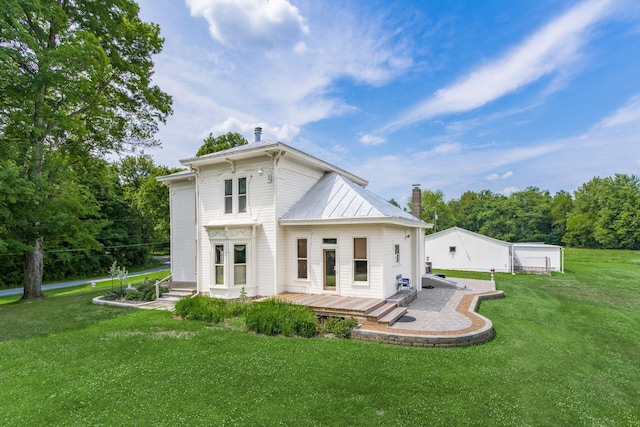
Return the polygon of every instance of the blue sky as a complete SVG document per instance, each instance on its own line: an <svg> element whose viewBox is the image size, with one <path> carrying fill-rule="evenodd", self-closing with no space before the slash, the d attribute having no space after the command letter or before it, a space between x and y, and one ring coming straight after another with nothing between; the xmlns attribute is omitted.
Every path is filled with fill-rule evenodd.
<svg viewBox="0 0 640 427"><path fill-rule="evenodd" d="M420 183L423 189L442 190L448 200L457 198L465 191L489 190L506 194L533 186L555 193L560 190L572 191L595 176L608 177L616 173L640 174L640 3L636 0L559 1L555 0L448 1L140 0L142 19L160 24L165 43L164 51L156 57L155 83L174 97L174 114L157 134L164 148L149 152L160 165L179 166L178 160L194 156L208 133L240 132L251 142L255 126L263 127L263 138L281 141L357 174L370 182L368 188L386 199L408 200L412 184Z"/></svg>

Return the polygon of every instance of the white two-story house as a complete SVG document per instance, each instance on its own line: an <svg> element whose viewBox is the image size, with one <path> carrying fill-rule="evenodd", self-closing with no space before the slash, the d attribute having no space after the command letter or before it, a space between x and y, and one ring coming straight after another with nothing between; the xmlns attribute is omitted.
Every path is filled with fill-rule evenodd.
<svg viewBox="0 0 640 427"><path fill-rule="evenodd" d="M395 294L398 277L408 278L418 290L424 267L424 229L430 226L365 189L367 181L346 171L285 144L261 139L258 127L255 142L214 153L180 161L188 170L157 178L170 187L171 227L171 264L174 286L181 284L195 285L199 293L222 298L238 298L242 292L249 296L269 296L287 292L382 298Z"/></svg>

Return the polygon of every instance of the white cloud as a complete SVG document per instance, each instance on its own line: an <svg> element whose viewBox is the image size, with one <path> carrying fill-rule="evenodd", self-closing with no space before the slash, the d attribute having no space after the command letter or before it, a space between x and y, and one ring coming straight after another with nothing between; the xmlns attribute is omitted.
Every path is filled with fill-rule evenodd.
<svg viewBox="0 0 640 427"><path fill-rule="evenodd" d="M309 28L305 19L300 13L298 9L286 0L257 1L253 0L185 0L193 17L204 17L208 23L211 36L222 44L234 47L251 46L267 46L292 45L304 35L309 33Z"/></svg>
<svg viewBox="0 0 640 427"><path fill-rule="evenodd" d="M457 143L446 143L438 145L432 150L434 154L453 154L458 153L460 152L462 148L461 144Z"/></svg>
<svg viewBox="0 0 640 427"><path fill-rule="evenodd" d="M385 142L387 140L383 137L374 135L364 135L360 138L360 142L361 142L366 145L379 145Z"/></svg>
<svg viewBox="0 0 640 427"><path fill-rule="evenodd" d="M216 124L210 128L207 133L211 133L215 135L224 134L230 132L236 132L241 134L249 141L253 141L255 137L254 132L256 127L262 127L262 138L284 142L290 142L299 134L300 130L297 126L286 125L280 126L276 126L263 122L244 122L234 117L230 117L224 121Z"/></svg>
<svg viewBox="0 0 640 427"><path fill-rule="evenodd" d="M181 117L180 124L186 130L178 139L196 147L210 131L237 131L252 137L253 125L262 122L265 136L287 142L299 135L301 125L353 112L357 109L346 103L333 87L341 79L349 79L366 85L381 85L408 69L412 63L410 50L399 35L393 33L384 15L375 15L364 6L333 3L304 3L296 7L283 0L272 1L184 0L193 18L184 16L186 27L206 19L212 38L221 43L213 46L204 39L196 37L197 31L183 33L178 37L167 38L165 49L156 59L156 77L160 86L174 95L175 117Z"/></svg>
<svg viewBox="0 0 640 427"><path fill-rule="evenodd" d="M603 119L596 127L611 127L634 123L640 124L640 94L636 94L624 105L611 115Z"/></svg>
<svg viewBox="0 0 640 427"><path fill-rule="evenodd" d="M501 175L496 173L492 173L487 176L486 179L489 181L494 181L500 179L506 179L514 175L512 171L509 171Z"/></svg>
<svg viewBox="0 0 640 427"><path fill-rule="evenodd" d="M378 133L389 133L414 123L445 114L470 111L511 93L545 76L556 73L560 79L570 73L567 68L580 57L581 49L589 39L588 31L592 26L610 13L613 0L590 0L578 4L543 27L503 56L476 69L450 86L441 89L421 103L399 114L397 118L379 130Z"/></svg>

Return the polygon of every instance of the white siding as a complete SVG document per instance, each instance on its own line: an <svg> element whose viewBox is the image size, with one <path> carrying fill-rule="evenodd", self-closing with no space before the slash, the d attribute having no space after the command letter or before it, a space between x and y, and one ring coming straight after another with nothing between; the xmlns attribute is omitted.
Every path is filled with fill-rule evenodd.
<svg viewBox="0 0 640 427"><path fill-rule="evenodd" d="M172 184L170 189L171 207L170 213L171 229L171 264L172 278L174 282L196 283L197 279L196 275L197 269L196 244L197 230L196 231L195 192L195 182L186 180L178 182Z"/></svg>
<svg viewBox="0 0 640 427"><path fill-rule="evenodd" d="M440 269L480 271L488 271L492 268L499 272L511 272L511 265L510 244L485 237L465 230L453 228L425 238L425 255L433 263L433 268ZM449 250L455 246L455 253Z"/></svg>
<svg viewBox="0 0 640 427"><path fill-rule="evenodd" d="M525 271L539 272L558 271L563 271L562 260L562 247L558 246L541 244L513 244L514 256L514 266L520 267Z"/></svg>
<svg viewBox="0 0 640 427"><path fill-rule="evenodd" d="M284 235L285 249L278 255L287 261L282 275L285 285L283 291L318 294L335 294L346 296L385 298L396 293L396 275L411 278L413 284L417 283L417 279L412 276L415 269L414 256L411 249L412 232L403 228L380 225L364 225L360 226L348 225L330 225L309 227L287 226ZM367 237L368 283L354 282L353 239L357 237ZM324 248L336 248L337 270L337 281L336 292L323 289ZM307 238L309 242L308 259L309 279L305 280L297 279L296 246L296 238ZM401 263L394 266L393 248L393 241L397 241L401 249ZM337 245L324 245L323 239L337 238Z"/></svg>
<svg viewBox="0 0 640 427"><path fill-rule="evenodd" d="M200 250L202 255L201 278L200 288L206 293L212 283L212 248L206 227L211 221L230 220L254 220L260 225L255 242L247 255L251 263L251 283L247 283L248 294L269 295L273 294L274 284L274 261L275 246L274 239L275 221L273 205L274 195L274 183L269 181L269 173L258 174L260 166L267 172L272 164L268 157L264 156L247 161L240 161L235 163L235 173L230 164L216 166L202 169L199 175L199 208L201 216L200 243ZM240 177L247 177L247 210L244 214L236 212L229 214L224 214L224 179L236 179Z"/></svg>
<svg viewBox="0 0 640 427"><path fill-rule="evenodd" d="M304 196L314 184L322 178L324 171L308 167L291 161L286 156L280 159L277 168L277 187L276 207L275 211L276 215L276 221L284 215L298 200ZM278 273L277 283L275 293L283 293L291 283L291 279L292 260L296 253L288 251L296 249L291 247L291 243L287 236L286 231L283 227L278 225L275 231L277 244L276 258Z"/></svg>

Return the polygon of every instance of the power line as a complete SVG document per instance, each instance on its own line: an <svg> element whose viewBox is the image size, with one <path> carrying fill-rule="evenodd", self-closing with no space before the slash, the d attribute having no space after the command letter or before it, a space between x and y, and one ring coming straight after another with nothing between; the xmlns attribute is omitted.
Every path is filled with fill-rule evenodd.
<svg viewBox="0 0 640 427"><path fill-rule="evenodd" d="M43 253L57 253L72 252L93 251L108 249L113 249L127 247L132 247L149 246L165 244L169 243L169 241L162 242L158 242L146 243L123 245L104 246L99 248L61 249L44 250ZM12 253L0 254L0 256L22 255L24 253L21 252L17 253Z"/></svg>

